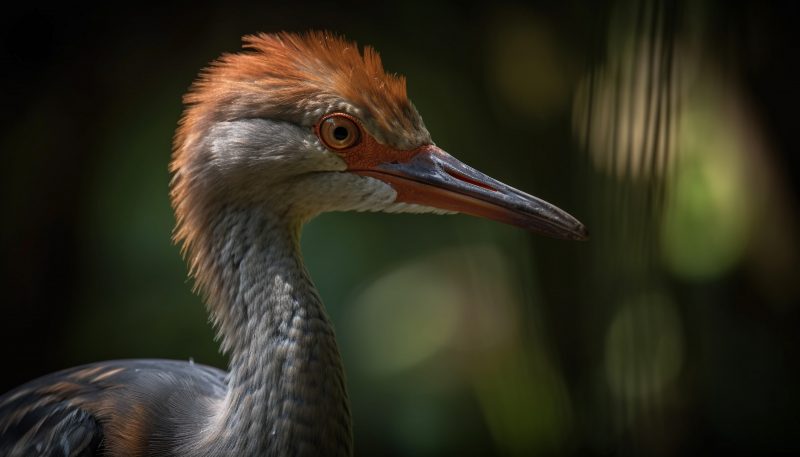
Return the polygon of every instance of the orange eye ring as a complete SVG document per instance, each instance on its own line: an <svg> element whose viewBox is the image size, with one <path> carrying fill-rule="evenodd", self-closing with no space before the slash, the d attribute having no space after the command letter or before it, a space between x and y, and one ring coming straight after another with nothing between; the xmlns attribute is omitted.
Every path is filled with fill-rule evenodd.
<svg viewBox="0 0 800 457"><path fill-rule="evenodd" d="M349 115L342 113L334 113L324 116L319 122L316 130L318 136L325 146L333 150L340 151L351 147L359 143L362 137L361 130L356 120Z"/></svg>

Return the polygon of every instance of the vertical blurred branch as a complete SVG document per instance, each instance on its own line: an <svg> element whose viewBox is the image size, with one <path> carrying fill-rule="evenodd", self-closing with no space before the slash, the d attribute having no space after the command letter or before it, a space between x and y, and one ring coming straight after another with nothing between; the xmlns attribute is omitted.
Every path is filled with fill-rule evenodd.
<svg viewBox="0 0 800 457"><path fill-rule="evenodd" d="M659 237L676 157L676 120L680 115L679 71L675 57L678 9L673 3L658 1L625 1L618 4L611 21L605 58L580 84L576 91L573 124L581 146L588 154L594 172L590 174L597 204L592 205L593 251L592 282L585 298L605 324L595 327L603 332L593 336L601 350L582 390L606 386L606 391L595 391L594 421L586 425L600 432L595 446L602 446L607 437L622 434L638 437L632 445L655 449L652 440L674 442L679 431L673 428L666 431L670 437L654 437L664 431L655 426L667 407L676 408L679 404L663 402L681 370L683 351L682 320L664 280L658 257Z"/></svg>

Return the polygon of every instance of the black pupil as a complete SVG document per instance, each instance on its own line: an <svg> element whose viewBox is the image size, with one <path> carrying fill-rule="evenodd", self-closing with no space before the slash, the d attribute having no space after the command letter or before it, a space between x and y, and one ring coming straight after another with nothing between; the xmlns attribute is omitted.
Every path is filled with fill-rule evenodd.
<svg viewBox="0 0 800 457"><path fill-rule="evenodd" d="M347 128L342 126L339 126L334 128L333 133L333 137L337 140L341 141L346 139L349 135L349 132Z"/></svg>

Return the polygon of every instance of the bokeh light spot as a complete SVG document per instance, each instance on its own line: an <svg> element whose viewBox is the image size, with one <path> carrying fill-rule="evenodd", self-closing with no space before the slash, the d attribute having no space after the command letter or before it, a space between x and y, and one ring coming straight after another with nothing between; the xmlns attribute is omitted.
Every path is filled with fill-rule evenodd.
<svg viewBox="0 0 800 457"><path fill-rule="evenodd" d="M667 296L657 293L649 293L632 299L621 306L613 317L606 336L606 376L610 390L615 396L633 400L648 398L658 398L663 392L666 386L673 382L679 374L683 361L683 332L680 318L674 304Z"/></svg>
<svg viewBox="0 0 800 457"><path fill-rule="evenodd" d="M448 344L454 335L458 316L459 295L442 272L423 263L413 263L401 267L379 278L360 294L353 305L352 314L354 320L352 327L362 334L358 337L369 344L363 348L364 363L374 372L388 374L411 367L426 360Z"/></svg>

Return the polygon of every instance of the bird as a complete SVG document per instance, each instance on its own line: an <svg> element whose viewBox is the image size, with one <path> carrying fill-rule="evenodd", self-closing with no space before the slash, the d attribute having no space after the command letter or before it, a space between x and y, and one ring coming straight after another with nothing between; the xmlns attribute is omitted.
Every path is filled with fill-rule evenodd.
<svg viewBox="0 0 800 457"><path fill-rule="evenodd" d="M584 241L589 235L584 225L565 211L481 173L436 146L407 93L405 77L385 71L378 53L328 31L262 33L244 36L242 50L223 55L202 70L183 98L185 107L174 137L171 164L170 198L177 219L173 239L180 246L197 293L202 296L229 365L228 372L191 361L148 359L105 361L67 369L30 381L0 397L0 456L349 456L353 454L352 422L344 368L331 321L302 261L299 241L303 225L318 214L333 211L368 211L424 213L461 213L490 219L556 238Z"/></svg>

